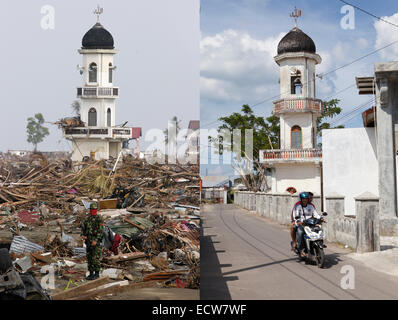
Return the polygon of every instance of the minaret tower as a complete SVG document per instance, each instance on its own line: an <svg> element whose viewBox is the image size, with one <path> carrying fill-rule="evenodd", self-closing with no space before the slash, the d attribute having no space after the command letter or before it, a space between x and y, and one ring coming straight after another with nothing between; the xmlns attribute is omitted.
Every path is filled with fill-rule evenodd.
<svg viewBox="0 0 398 320"><path fill-rule="evenodd" d="M111 127L115 125L115 99L118 98L118 88L114 87L113 82L115 68L113 58L117 52L114 48L114 41L112 35L99 23L99 16L103 13L103 9L98 7L94 12L97 16L97 22L84 36L82 42L82 48L78 51L82 56L83 64L82 69L83 83L82 92L77 92L81 100L81 119L88 127Z"/></svg>
<svg viewBox="0 0 398 320"><path fill-rule="evenodd" d="M279 150L260 150L260 160L268 170L269 177L271 182L271 191L277 193L296 191L311 191L315 194L321 194L321 174L322 152L317 147L317 119L322 115L322 101L316 98L316 65L321 63L321 58L316 52L315 44L312 39L297 27L297 18L301 17L301 12L296 9L291 15L295 21L295 27L282 38L278 45L277 54L274 58L280 69L280 99L274 102L273 114L280 118L280 129Z"/></svg>
<svg viewBox="0 0 398 320"><path fill-rule="evenodd" d="M274 114L280 117L280 149L299 149L316 148L316 124L317 118L321 116L322 108L321 100L315 99L315 80L316 76L315 69L317 64L321 63L321 58L316 52L315 44L312 39L297 27L297 18L301 16L301 12L296 9L291 15L295 20L295 27L286 35L282 39L278 45L277 51L278 55L274 58L280 69L280 100L274 101Z"/></svg>
<svg viewBox="0 0 398 320"><path fill-rule="evenodd" d="M115 101L119 96L119 88L114 86L114 56L117 52L114 47L114 40L112 36L100 23L100 16L103 12L102 8L98 7L94 12L97 16L97 22L90 30L86 32L82 40L82 47L78 51L82 56L83 65L78 67L83 79L82 87L77 87L77 97L80 98L80 120L84 123L84 127L64 127L64 137L72 141L72 160L79 161L87 157L97 159L107 159L110 157L117 158L124 144L129 145L126 142L132 138L132 129L127 127L115 125Z"/></svg>

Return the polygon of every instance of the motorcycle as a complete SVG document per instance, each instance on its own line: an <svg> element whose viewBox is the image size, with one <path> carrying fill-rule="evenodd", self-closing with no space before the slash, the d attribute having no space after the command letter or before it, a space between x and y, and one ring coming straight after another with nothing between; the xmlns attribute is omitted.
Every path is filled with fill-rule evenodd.
<svg viewBox="0 0 398 320"><path fill-rule="evenodd" d="M315 262L319 268L323 268L325 260L325 255L323 250L326 246L324 243L324 232L322 228L323 218L319 219L312 217L303 221L304 234L303 239L304 252L306 253L306 258L301 257L300 253L297 248L294 248L294 251L298 256L301 260L305 260L307 264L308 263ZM327 212L323 212L321 216L327 216Z"/></svg>

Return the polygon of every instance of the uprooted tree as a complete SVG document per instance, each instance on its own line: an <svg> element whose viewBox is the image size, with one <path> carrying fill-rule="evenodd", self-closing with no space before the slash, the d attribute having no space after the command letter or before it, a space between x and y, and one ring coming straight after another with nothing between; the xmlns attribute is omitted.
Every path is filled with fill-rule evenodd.
<svg viewBox="0 0 398 320"><path fill-rule="evenodd" d="M37 113L34 117L30 117L26 120L28 121L27 126L27 140L28 142L33 144L34 148L34 152L36 152L38 143L42 142L44 138L48 135L49 135L49 131L48 128L44 127L43 125L45 121L43 116L41 113Z"/></svg>
<svg viewBox="0 0 398 320"><path fill-rule="evenodd" d="M228 151L240 150L240 154L233 154L234 159L232 167L239 173L247 189L252 191L269 190L270 188L267 183L266 174L267 167L259 162L259 150L274 149L279 148L279 139L280 129L279 118L272 114L267 118L256 116L250 106L246 104L243 105L240 113L236 112L226 117L222 117L218 119L222 124L217 129L219 135L217 138L213 137L208 137L219 152ZM333 99L328 101L323 101L323 111L321 116L317 122L318 136L321 136L322 129L341 128L345 126L332 127L328 120L341 113L342 109L338 105L339 99ZM246 138L245 131L253 129L253 155L245 153ZM240 138L240 146L237 145L239 141L234 141L233 134L227 141L222 137L224 130L231 133L236 129L240 130L241 134ZM253 168L248 171L247 168Z"/></svg>

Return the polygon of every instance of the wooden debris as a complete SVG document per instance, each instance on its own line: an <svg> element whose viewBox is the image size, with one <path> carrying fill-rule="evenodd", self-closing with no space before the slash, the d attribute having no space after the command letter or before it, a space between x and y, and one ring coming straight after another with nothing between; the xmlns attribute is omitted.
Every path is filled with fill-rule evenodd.
<svg viewBox="0 0 398 320"><path fill-rule="evenodd" d="M77 296L81 295L91 289L96 288L104 284L109 283L109 278L107 277L102 277L95 280L92 280L85 283L79 286L56 294L52 296L53 300L63 300L70 299Z"/></svg>
<svg viewBox="0 0 398 320"><path fill-rule="evenodd" d="M107 262L112 263L116 263L134 260L147 257L147 254L142 252L133 252L131 253L121 254L113 256L108 257L104 257L104 260Z"/></svg>

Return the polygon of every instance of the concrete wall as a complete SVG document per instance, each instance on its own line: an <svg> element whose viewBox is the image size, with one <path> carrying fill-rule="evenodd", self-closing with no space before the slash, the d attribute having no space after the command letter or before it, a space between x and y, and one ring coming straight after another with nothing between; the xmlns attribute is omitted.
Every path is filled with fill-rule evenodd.
<svg viewBox="0 0 398 320"><path fill-rule="evenodd" d="M109 62L114 66L114 58L113 60L114 54L118 51L112 50L108 50L109 53L104 53L104 50L90 50L91 53L87 53L89 50L81 50L82 56L84 70L83 71L83 82L84 86L92 86L96 83L89 83L89 74L88 70L91 63L96 63L97 67L97 82L98 86L103 87L112 87L113 83L109 83ZM115 77L115 72L113 72L113 81L114 83Z"/></svg>
<svg viewBox="0 0 398 320"><path fill-rule="evenodd" d="M291 130L293 126L299 126L302 131L302 148L314 148L313 143L313 136L312 132L313 124L313 117L312 113L302 112L293 112L291 113L285 113L280 116L280 139L281 137L280 146L281 149L291 149Z"/></svg>
<svg viewBox="0 0 398 320"><path fill-rule="evenodd" d="M378 167L375 134L375 128L348 128L346 129L337 129L323 130L322 142L323 156L323 185L324 195L336 193L341 194L345 196L344 210L344 215L355 215L355 197L367 191L378 196ZM326 203L325 211L330 211Z"/></svg>
<svg viewBox="0 0 398 320"><path fill-rule="evenodd" d="M364 252L380 251L380 233L379 210L378 198L369 192L365 192L355 198L357 216L344 216L344 207L345 201L344 196L336 194L331 194L326 197L326 202L329 208L326 224L324 224L324 229L326 233L326 240L330 242L336 242L347 245L361 253ZM280 193L280 194L246 192L235 192L235 204L247 210L254 211L259 215L269 218L283 225L289 225L291 221L291 214L293 206L298 200L297 194ZM319 208L320 196L315 196L313 202L317 208L318 213L322 213Z"/></svg>
<svg viewBox="0 0 398 320"><path fill-rule="evenodd" d="M315 98L315 82L313 81L315 78L315 60L303 57L292 58L286 59L280 62L280 86L281 98L285 99L302 97L303 98ZM291 82L292 68L299 70L301 74L301 81L303 85L302 94L291 94Z"/></svg>
<svg viewBox="0 0 398 320"><path fill-rule="evenodd" d="M201 198L203 199L212 200L216 200L220 202L221 203L227 203L227 190L224 190L224 188L203 188L201 194Z"/></svg>
<svg viewBox="0 0 398 320"><path fill-rule="evenodd" d="M90 157L91 152L95 152L95 159L97 160L104 159L108 159L110 150L109 151L109 146L110 142L106 140L98 139L74 139L72 142L72 155L71 157L72 161L81 161L84 156ZM121 142L114 142L119 145L115 147L114 151L120 152L121 148ZM118 154L117 152L116 158Z"/></svg>
<svg viewBox="0 0 398 320"><path fill-rule="evenodd" d="M288 187L294 187L299 192L306 191L310 191L316 194L320 194L320 188L321 184L320 177L320 167L315 165L314 163L293 163L291 164L280 164L276 165L275 176L272 191L274 193L281 193L285 192Z"/></svg>

